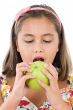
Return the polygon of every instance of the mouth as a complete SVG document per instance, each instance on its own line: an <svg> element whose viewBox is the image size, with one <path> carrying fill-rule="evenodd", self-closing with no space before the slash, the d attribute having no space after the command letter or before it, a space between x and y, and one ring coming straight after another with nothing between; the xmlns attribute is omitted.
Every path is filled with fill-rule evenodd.
<svg viewBox="0 0 73 110"><path fill-rule="evenodd" d="M40 57L37 57L33 59L33 62L38 61L44 61L44 58Z"/></svg>

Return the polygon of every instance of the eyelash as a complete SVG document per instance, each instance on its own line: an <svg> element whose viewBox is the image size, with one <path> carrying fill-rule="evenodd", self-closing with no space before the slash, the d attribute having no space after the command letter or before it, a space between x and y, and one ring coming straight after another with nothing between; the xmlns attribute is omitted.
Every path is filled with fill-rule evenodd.
<svg viewBox="0 0 73 110"><path fill-rule="evenodd" d="M46 43L51 43L53 41L49 40L51 41L42 40Z"/></svg>
<svg viewBox="0 0 73 110"><path fill-rule="evenodd" d="M24 41L27 43L32 43L34 41Z"/></svg>
<svg viewBox="0 0 73 110"><path fill-rule="evenodd" d="M42 40L46 43L51 43L53 41L49 40L51 41ZM32 43L33 41L34 40L30 41L24 41L27 43Z"/></svg>

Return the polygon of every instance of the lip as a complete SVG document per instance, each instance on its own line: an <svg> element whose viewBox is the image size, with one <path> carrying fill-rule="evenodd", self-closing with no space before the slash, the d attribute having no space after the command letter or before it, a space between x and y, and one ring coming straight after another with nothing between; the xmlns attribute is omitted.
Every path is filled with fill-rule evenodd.
<svg viewBox="0 0 73 110"><path fill-rule="evenodd" d="M33 62L38 61L45 61L45 58L41 56L38 56L34 58L33 61Z"/></svg>

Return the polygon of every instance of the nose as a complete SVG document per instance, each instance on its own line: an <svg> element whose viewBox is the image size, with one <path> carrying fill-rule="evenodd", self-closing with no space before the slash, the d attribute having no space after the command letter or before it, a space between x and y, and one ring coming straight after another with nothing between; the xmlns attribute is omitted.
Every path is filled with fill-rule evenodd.
<svg viewBox="0 0 73 110"><path fill-rule="evenodd" d="M41 50L37 51L39 50L36 50L35 53L42 53L44 51Z"/></svg>
<svg viewBox="0 0 73 110"><path fill-rule="evenodd" d="M39 43L35 45L34 50L35 53L43 53L43 45Z"/></svg>

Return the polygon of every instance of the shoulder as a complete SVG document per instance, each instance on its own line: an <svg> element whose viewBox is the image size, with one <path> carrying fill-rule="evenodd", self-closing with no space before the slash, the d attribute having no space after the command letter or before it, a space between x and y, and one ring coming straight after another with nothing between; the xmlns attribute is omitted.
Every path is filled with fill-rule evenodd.
<svg viewBox="0 0 73 110"><path fill-rule="evenodd" d="M72 88L73 90L73 74L69 74L67 81L67 84L68 88Z"/></svg>
<svg viewBox="0 0 73 110"><path fill-rule="evenodd" d="M4 79L2 74L0 74L0 89L3 81L3 79Z"/></svg>
<svg viewBox="0 0 73 110"><path fill-rule="evenodd" d="M1 73L0 76L0 106L3 102L1 91L1 86L3 82L3 81L5 78Z"/></svg>
<svg viewBox="0 0 73 110"><path fill-rule="evenodd" d="M0 106L3 102L3 101L1 93L0 94Z"/></svg>
<svg viewBox="0 0 73 110"><path fill-rule="evenodd" d="M73 74L69 74L67 82L67 87L65 88L64 89L62 94L64 101L71 105L73 108Z"/></svg>
<svg viewBox="0 0 73 110"><path fill-rule="evenodd" d="M0 93L1 91L1 86L7 83L6 78L6 76L2 74L0 74Z"/></svg>

